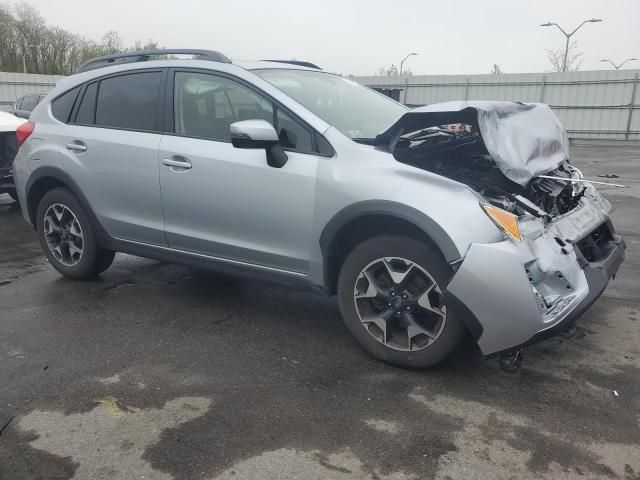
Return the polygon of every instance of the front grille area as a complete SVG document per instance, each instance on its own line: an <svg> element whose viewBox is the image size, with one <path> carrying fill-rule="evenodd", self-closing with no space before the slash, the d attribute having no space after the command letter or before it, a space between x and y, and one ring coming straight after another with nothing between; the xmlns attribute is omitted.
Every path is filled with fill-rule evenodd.
<svg viewBox="0 0 640 480"><path fill-rule="evenodd" d="M615 246L612 229L610 222L606 222L594 230L584 238L578 241L576 245L586 260L591 263L599 261L607 257Z"/></svg>

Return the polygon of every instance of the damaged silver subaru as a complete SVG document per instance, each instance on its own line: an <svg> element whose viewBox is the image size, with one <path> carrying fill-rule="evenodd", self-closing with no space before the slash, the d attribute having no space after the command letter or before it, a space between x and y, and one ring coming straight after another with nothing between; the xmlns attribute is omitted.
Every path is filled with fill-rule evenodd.
<svg viewBox="0 0 640 480"><path fill-rule="evenodd" d="M25 219L34 226L48 260L61 274L81 280L106 271L117 252L317 288L338 295L340 310L348 329L367 351L383 361L405 367L427 367L442 361L470 334L485 355L512 352L568 327L599 297L623 261L625 245L610 223L610 205L570 162L567 135L553 112L546 105L505 102L449 102L410 110L383 95L305 62L233 62L219 52L165 50L136 52L99 58L86 63L77 74L62 80L18 130L19 151L14 166L17 191ZM166 55L192 53L197 59L179 60Z"/></svg>

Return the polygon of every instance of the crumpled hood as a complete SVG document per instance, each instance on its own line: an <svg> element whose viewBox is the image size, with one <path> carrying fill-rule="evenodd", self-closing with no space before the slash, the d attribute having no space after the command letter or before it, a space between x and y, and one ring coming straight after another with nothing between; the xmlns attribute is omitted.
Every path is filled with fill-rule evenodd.
<svg viewBox="0 0 640 480"><path fill-rule="evenodd" d="M455 123L467 123L477 127L488 152L504 175L511 180L523 186L536 177L554 170L569 157L569 144L567 135L558 118L547 105L538 103L525 103L501 101L452 101L416 108L406 113L386 131L378 136L376 140L378 144L387 144L392 152L398 139L403 134L434 126Z"/></svg>

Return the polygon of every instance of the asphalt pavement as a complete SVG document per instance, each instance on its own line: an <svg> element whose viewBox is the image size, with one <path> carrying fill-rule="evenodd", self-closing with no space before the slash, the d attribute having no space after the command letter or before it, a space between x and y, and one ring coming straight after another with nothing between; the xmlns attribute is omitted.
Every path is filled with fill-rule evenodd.
<svg viewBox="0 0 640 480"><path fill-rule="evenodd" d="M583 316L574 337L552 339L526 350L523 367L515 374L502 371L497 360L485 360L471 343L442 365L426 371L406 371L375 361L360 349L341 322L335 298L214 274L119 254L112 268L93 281L79 282L62 278L44 259L35 235L7 194L0 198L0 480L47 479L412 479L640 479L640 167L640 147L602 145L573 147L573 160L588 178L625 184L628 188L601 187L616 209L613 222L628 244L627 259L601 299Z"/></svg>

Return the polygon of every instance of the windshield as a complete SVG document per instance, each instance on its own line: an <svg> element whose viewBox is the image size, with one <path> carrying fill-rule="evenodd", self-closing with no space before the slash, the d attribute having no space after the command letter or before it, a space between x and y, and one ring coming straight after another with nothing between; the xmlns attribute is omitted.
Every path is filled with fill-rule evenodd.
<svg viewBox="0 0 640 480"><path fill-rule="evenodd" d="M406 112L407 108L385 96L348 79L336 75L323 72L300 70L266 69L253 71L258 75L295 100L319 117L352 139L359 138L373 139L388 128Z"/></svg>

